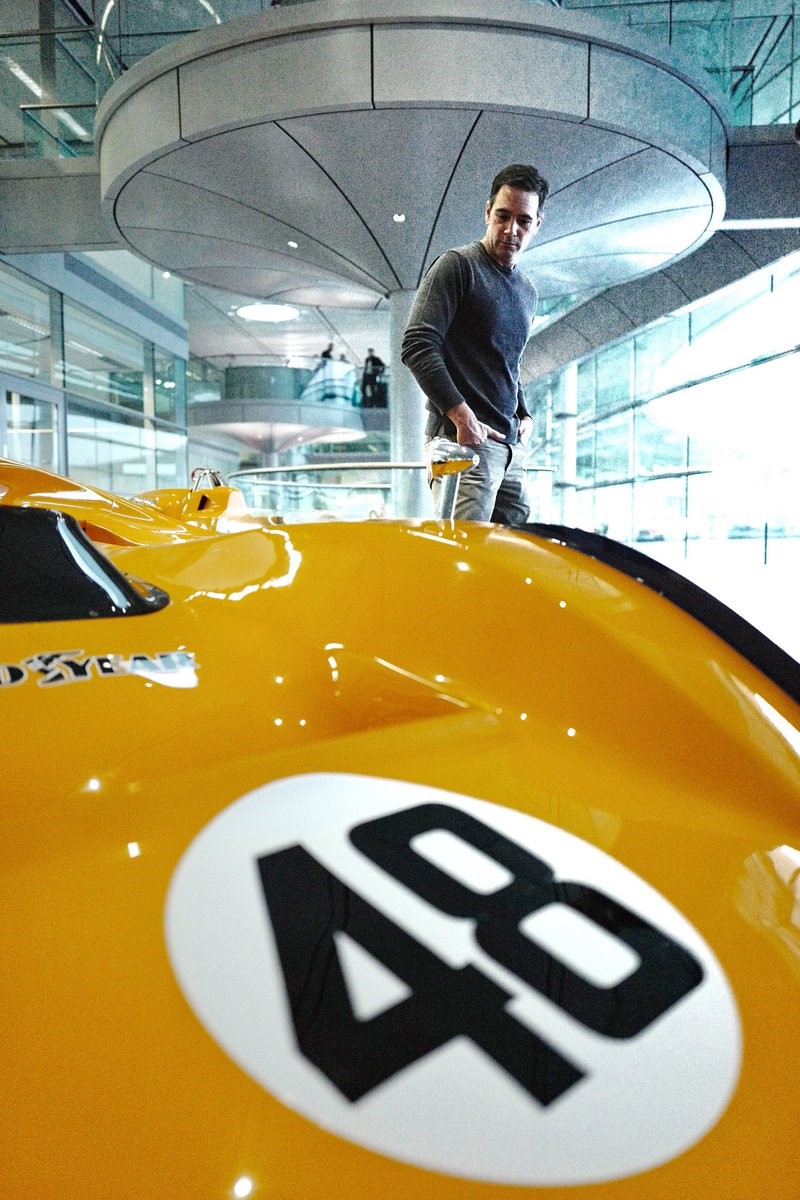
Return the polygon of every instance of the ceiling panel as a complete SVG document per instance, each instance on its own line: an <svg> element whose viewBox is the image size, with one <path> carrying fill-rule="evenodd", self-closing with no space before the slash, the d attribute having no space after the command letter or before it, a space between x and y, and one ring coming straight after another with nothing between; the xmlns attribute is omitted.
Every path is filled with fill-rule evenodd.
<svg viewBox="0 0 800 1200"><path fill-rule="evenodd" d="M282 126L298 140L328 175L335 180L382 247L402 288L415 288L433 226L453 168L479 114L473 110L413 109L408 108L351 113L344 119L341 114L327 114L284 122ZM405 215L403 223L394 221L394 214Z"/></svg>
<svg viewBox="0 0 800 1200"><path fill-rule="evenodd" d="M610 221L607 225L593 226L540 245L523 256L522 267L527 271L541 270L544 266L587 253L606 256L647 253L673 258L685 247L702 236L708 223L708 210L702 207L663 212L641 214Z"/></svg>
<svg viewBox="0 0 800 1200"><path fill-rule="evenodd" d="M644 215L614 222L611 227L605 226L580 232L543 245L525 254L522 268L534 280L542 298L582 291L581 282L589 275L597 281L599 287L611 287L628 279L658 270L681 253L681 248L702 237L707 229L708 214L706 209L680 209L674 212Z"/></svg>
<svg viewBox="0 0 800 1200"><path fill-rule="evenodd" d="M609 288L628 279L634 274L639 275L658 270L670 259L668 255L642 251L626 254L575 254L539 269L534 277L541 298L545 299L580 293L582 281L590 271L600 288Z"/></svg>
<svg viewBox="0 0 800 1200"><path fill-rule="evenodd" d="M266 247L270 246L264 213L226 196L222 203L220 196L209 189L198 189L175 177L152 170L143 170L127 183L116 200L114 216L117 224L124 229L134 228L161 231L204 233L209 237ZM288 230L280 241L276 238L274 249L285 250Z"/></svg>
<svg viewBox="0 0 800 1200"><path fill-rule="evenodd" d="M105 200L127 238L152 258L157 240L142 238L142 226L207 235L207 255L190 277L245 292L265 291L264 270L275 268L273 255L295 240L297 260L381 293L415 288L427 263L442 250L480 238L490 180L508 162L534 162L549 177L553 191L541 240L563 249L569 261L548 271L547 295L567 279L571 291L588 292L663 261L662 252L685 253L703 236L690 221L674 222L674 209L707 206L704 228L721 219L722 181L713 195L698 182L696 166L657 145L647 154L647 130L664 131L659 96L620 97L615 111L612 90L604 88L604 127L583 119L595 46L583 18L571 29L569 11L509 15L477 9L466 24L420 8L412 23L403 7L383 6L378 30L362 12L351 14L348 30L373 37L372 95L364 94L364 61L353 63L359 82L345 105L325 54L334 15L330 5L298 6L275 20L255 18L235 30L206 31L173 55L163 55L148 72L122 80L98 116L101 164L106 133L113 134L112 159L120 170L105 185ZM140 98L161 74L173 78L183 81L177 97L185 145L158 144L157 136L143 153ZM302 47L303 71L292 94L273 100L272 81L259 74L262 65ZM709 142L711 104L666 67L658 67L658 79L692 95L687 120ZM614 46L603 32L603 58L647 79L651 63L624 43ZM632 244L627 219L663 211L665 231L650 244ZM419 61L394 60L378 52L391 28L419 48ZM253 251L235 280L236 260L221 242L250 242ZM119 144L127 120L135 134L135 161L122 165ZM588 247L576 236L588 226L602 227L602 245ZM201 88L208 80L225 95L222 109ZM668 131L679 145L695 134L682 129ZM447 47L446 60L436 61L435 47ZM406 214L405 222L393 222L395 211ZM677 244L681 228L690 241Z"/></svg>
<svg viewBox="0 0 800 1200"><path fill-rule="evenodd" d="M602 168L639 152L644 147L636 139L580 124L535 116L523 116L517 113L483 112L458 165L437 221L426 265L451 245L465 244L482 235L484 225L483 212L492 178L501 167L510 162L530 162L537 166L550 185L550 195L545 208L546 217L541 236L555 224L561 227L576 215L565 192L578 180L593 179Z"/></svg>
<svg viewBox="0 0 800 1200"><path fill-rule="evenodd" d="M336 252L318 244L304 257L287 245L295 231L250 210L238 208L230 201L220 202L204 195L198 204L181 205L187 185L168 180L154 195L153 208L162 219L161 224L139 225L139 219L147 218L146 193L148 183L142 182L136 217L125 226L125 240L136 253L187 278L209 282L212 274L220 273L220 286L234 286L239 292L262 297L268 284L251 282L254 270L263 279L264 273L294 271L299 281L338 279L352 286L353 276L368 290L383 294L383 287ZM235 267L241 267L241 277L237 284L230 284L226 278ZM202 222L203 212L208 212L208 221Z"/></svg>
<svg viewBox="0 0 800 1200"><path fill-rule="evenodd" d="M281 299L291 303L303 305L372 312L380 310L388 311L388 300L384 297L341 281L326 284L321 280L304 286L299 276L292 285L273 294L272 299Z"/></svg>
<svg viewBox="0 0 800 1200"><path fill-rule="evenodd" d="M341 255L340 270L347 271L347 263L389 289L398 285L378 242L351 199L332 176L291 135L272 121L210 137L162 157L152 170L162 178L179 179L195 193L195 205L202 205L204 196L217 206L223 219L237 228L240 221L249 229L248 212L266 215L279 228L283 246L289 239L299 242L298 256L326 266L332 254ZM338 114L339 125L348 130L352 114Z"/></svg>
<svg viewBox="0 0 800 1200"><path fill-rule="evenodd" d="M549 211L537 241L538 251L547 243L580 230L614 226L608 236L616 236L618 222L656 214L664 222L665 230L674 227L673 217L676 210L704 210L706 222L712 215L712 203L708 190L700 178L688 171L675 159L654 148L642 148L635 154L611 163L588 176L584 175L559 193Z"/></svg>

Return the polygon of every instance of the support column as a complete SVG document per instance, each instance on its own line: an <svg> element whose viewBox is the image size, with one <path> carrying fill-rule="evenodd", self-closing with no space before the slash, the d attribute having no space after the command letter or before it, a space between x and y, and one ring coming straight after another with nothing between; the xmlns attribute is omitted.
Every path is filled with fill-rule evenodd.
<svg viewBox="0 0 800 1200"><path fill-rule="evenodd" d="M422 462L423 448L425 419L424 396L410 371L402 364L400 356L402 339L416 293L412 291L397 291L390 295L390 361L391 367L389 391L390 447L392 462ZM394 472L393 503L395 517L409 517L432 516L433 510L424 470Z"/></svg>
<svg viewBox="0 0 800 1200"><path fill-rule="evenodd" d="M571 526L575 524L575 489L577 478L577 421L578 375L577 364L572 363L561 372L559 383L559 390L555 404L554 418L559 422L560 436L560 455L557 467L556 486L559 491L560 524Z"/></svg>
<svg viewBox="0 0 800 1200"><path fill-rule="evenodd" d="M56 22L54 0L39 0L38 27L40 31L39 42L39 63L41 75L42 103L63 99L70 100L69 96L59 98L56 63L56 44L54 30ZM41 156L47 158L59 158L59 123L55 112L44 109L39 109L37 115L45 132L37 134L42 143ZM25 133L25 141L36 135L34 127Z"/></svg>

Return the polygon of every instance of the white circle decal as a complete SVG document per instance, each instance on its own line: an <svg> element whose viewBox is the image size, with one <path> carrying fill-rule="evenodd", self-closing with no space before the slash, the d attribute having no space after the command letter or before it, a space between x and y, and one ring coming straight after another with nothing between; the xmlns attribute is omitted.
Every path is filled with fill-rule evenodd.
<svg viewBox="0 0 800 1200"><path fill-rule="evenodd" d="M688 1150L718 1121L735 1087L741 1059L737 1008L722 969L701 936L663 896L613 858L579 838L521 812L421 785L356 775L320 774L289 778L265 785L231 804L197 835L178 864L168 894L165 918L168 953L180 986L202 1024L244 1071L285 1104L346 1139L399 1160L450 1175L505 1184L545 1186L599 1183L646 1171Z"/></svg>

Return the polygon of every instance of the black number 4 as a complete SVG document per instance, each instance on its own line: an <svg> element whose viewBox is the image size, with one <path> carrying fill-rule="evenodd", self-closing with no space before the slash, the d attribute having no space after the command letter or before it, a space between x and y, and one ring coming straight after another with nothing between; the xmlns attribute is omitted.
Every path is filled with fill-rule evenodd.
<svg viewBox="0 0 800 1200"><path fill-rule="evenodd" d="M281 964L297 1042L302 1053L351 1101L357 1100L405 1068L457 1036L470 1038L544 1107L560 1097L586 1074L505 1009L512 996L474 966L452 968L331 873L300 845L260 857L257 864ZM415 807L360 824L349 833L352 843L372 861L445 914L475 918L475 937L484 951L585 1026L613 1038L630 1038L643 1030L700 983L703 968L689 951L608 896L583 884L556 881L548 864L460 809L440 804ZM598 987L519 931L522 919L553 902L571 907L626 944L639 957L639 967L613 988ZM408 985L411 994L366 1021L355 1017L333 934L344 932ZM436 829L452 833L512 872L513 882L489 895L476 893L416 852L411 839Z"/></svg>

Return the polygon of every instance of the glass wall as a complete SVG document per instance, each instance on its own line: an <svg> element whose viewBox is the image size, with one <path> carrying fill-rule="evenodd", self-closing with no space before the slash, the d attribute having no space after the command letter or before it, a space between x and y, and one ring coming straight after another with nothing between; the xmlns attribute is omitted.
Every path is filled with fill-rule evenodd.
<svg viewBox="0 0 800 1200"><path fill-rule="evenodd" d="M154 301L162 308L181 319L185 318L185 286L183 280L170 272L156 267L124 249L110 251L84 251L82 255L96 265L109 272Z"/></svg>
<svg viewBox="0 0 800 1200"><path fill-rule="evenodd" d="M46 5L30 0L15 0L3 4L0 13L3 28L0 32L0 156L71 157L93 153L93 124L97 95L94 33L83 14L76 13L74 6L62 0L52 0Z"/></svg>
<svg viewBox="0 0 800 1200"><path fill-rule="evenodd" d="M243 452L243 446L234 439L226 437L223 432L213 433L207 430L197 431L190 430L188 450L192 469L207 467L219 472L226 478L241 467Z"/></svg>
<svg viewBox="0 0 800 1200"><path fill-rule="evenodd" d="M144 412L145 341L82 306L65 299L63 308L64 348L59 383L68 391L88 398L103 400L133 411Z"/></svg>
<svg viewBox="0 0 800 1200"><path fill-rule="evenodd" d="M190 357L186 370L186 380L187 400L189 404L216 401L220 401L225 393L225 372L210 363L200 359Z"/></svg>
<svg viewBox="0 0 800 1200"><path fill-rule="evenodd" d="M153 360L154 412L157 417L182 425L186 424L186 362L173 354L153 346Z"/></svg>
<svg viewBox="0 0 800 1200"><path fill-rule="evenodd" d="M84 483L124 495L130 495L157 487L185 484L185 437L182 433L161 427L152 422L110 410L103 411L97 406L74 400L69 405L67 415L67 446L70 476Z"/></svg>
<svg viewBox="0 0 800 1200"><path fill-rule="evenodd" d="M23 378L49 381L51 377L51 322L49 289L33 282L13 270L0 266L0 370L9 371Z"/></svg>
<svg viewBox="0 0 800 1200"><path fill-rule="evenodd" d="M48 470L57 471L59 462L59 408L57 404L37 397L32 397L13 390L5 390L5 430L4 449L8 458Z"/></svg>
<svg viewBox="0 0 800 1200"><path fill-rule="evenodd" d="M746 597L759 580L754 568L769 566L775 589L780 590L784 573L800 576L800 328L800 252L642 330L532 385L526 393L534 408L537 438L532 455L534 465L556 467L562 509L538 516L597 531L638 547L704 584L724 578L728 604L733 596ZM566 394L574 394L574 404L563 403Z"/></svg>
<svg viewBox="0 0 800 1200"><path fill-rule="evenodd" d="M186 418L186 361L5 264L0 264L0 368L3 384L0 394L0 432L4 456L56 471L87 484L126 495L159 486L188 485Z"/></svg>
<svg viewBox="0 0 800 1200"><path fill-rule="evenodd" d="M73 478L89 485L129 495L156 486L154 432L136 417L101 409L74 399L70 404L67 416L67 450L70 474Z"/></svg>
<svg viewBox="0 0 800 1200"><path fill-rule="evenodd" d="M95 107L116 79L137 62L191 32L245 16L267 13L277 0L191 0L181 3L142 3L137 0L102 0L77 6L62 0L50 0L49 8L31 0L3 3L0 36L0 157L69 157L93 154ZM800 65L797 0L763 0L757 5L718 0L537 0L570 9L590 9L611 22L631 27L652 41L656 49L666 46L682 54L699 74L706 73L731 97L734 124L794 123L800 116ZM282 0L284 7L305 0Z"/></svg>

